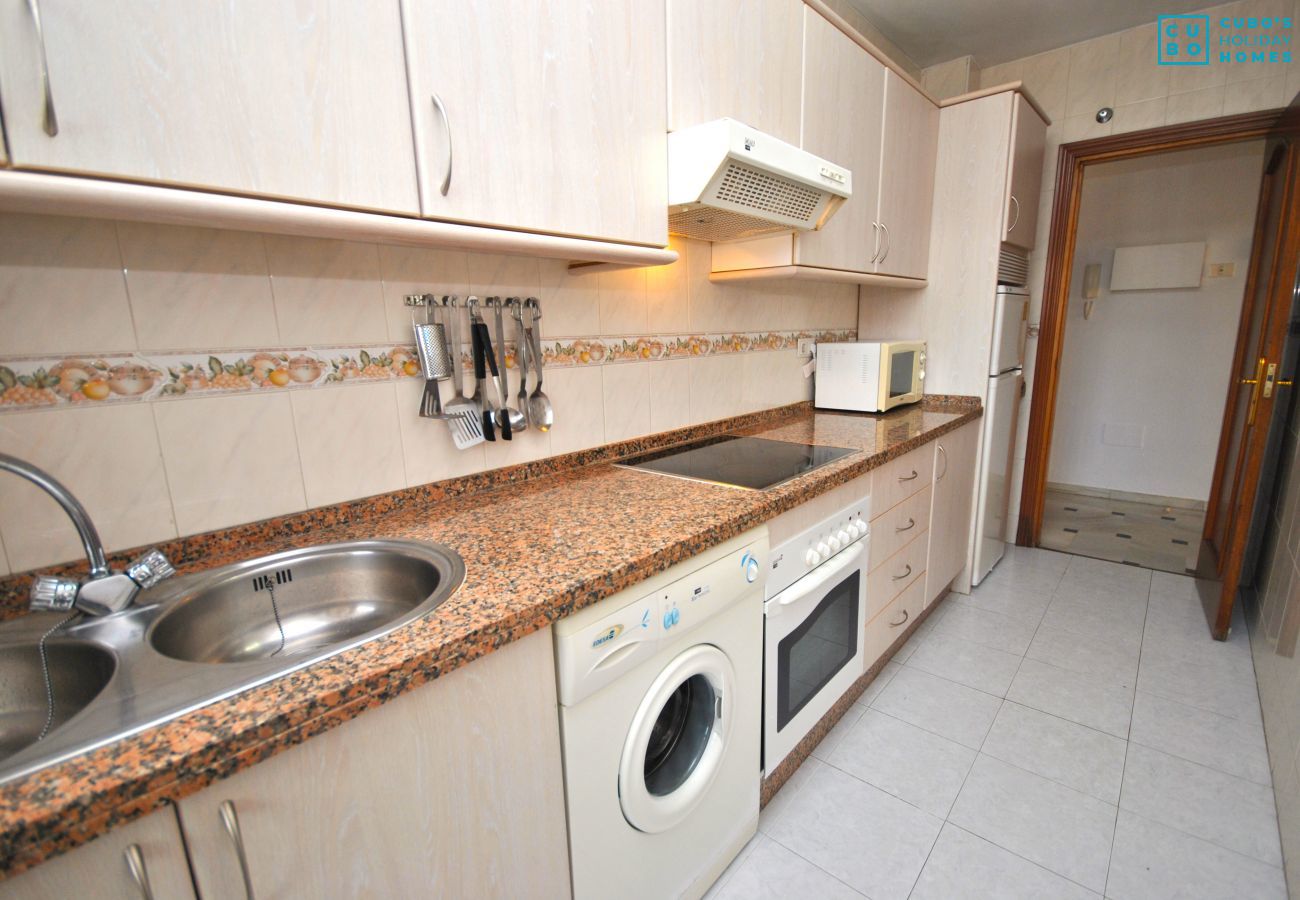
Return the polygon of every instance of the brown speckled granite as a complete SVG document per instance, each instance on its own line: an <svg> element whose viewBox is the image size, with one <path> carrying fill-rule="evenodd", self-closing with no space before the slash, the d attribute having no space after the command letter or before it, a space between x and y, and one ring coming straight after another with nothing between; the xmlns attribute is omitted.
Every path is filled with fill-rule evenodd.
<svg viewBox="0 0 1300 900"><path fill-rule="evenodd" d="M857 701L896 653L912 636L947 597L946 593L925 609L868 670L851 685L840 698L781 762L773 772L765 777L760 794L760 807L765 807L834 727Z"/></svg>
<svg viewBox="0 0 1300 900"><path fill-rule="evenodd" d="M457 480L166 544L186 572L297 546L363 538L414 539L444 543L460 553L468 570L464 587L425 619L280 679L0 786L0 872L16 873L322 731L707 549L976 418L979 406L926 403L878 416L814 413L807 404ZM855 448L861 451L766 491L746 491L612 467L608 460L729 429L749 434ZM26 590L20 575L2 585L13 598Z"/></svg>

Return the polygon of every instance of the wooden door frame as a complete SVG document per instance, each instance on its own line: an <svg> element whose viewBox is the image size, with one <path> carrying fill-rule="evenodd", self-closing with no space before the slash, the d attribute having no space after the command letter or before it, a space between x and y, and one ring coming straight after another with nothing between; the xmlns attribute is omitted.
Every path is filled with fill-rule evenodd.
<svg viewBox="0 0 1300 900"><path fill-rule="evenodd" d="M1272 109L1062 144L1058 153L1038 341L1016 544L1037 547L1040 536L1066 321L1085 166L1202 146L1210 146L1267 137L1284 110Z"/></svg>

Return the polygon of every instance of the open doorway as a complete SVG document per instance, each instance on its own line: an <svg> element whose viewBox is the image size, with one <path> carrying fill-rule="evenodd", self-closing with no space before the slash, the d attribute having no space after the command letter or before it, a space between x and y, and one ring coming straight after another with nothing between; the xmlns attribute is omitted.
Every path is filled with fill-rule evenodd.
<svg viewBox="0 0 1300 900"><path fill-rule="evenodd" d="M1039 546L1179 574L1196 571L1222 423L1225 379L1231 370L1250 254L1264 144L1263 138L1142 155L1088 166L1084 173L1077 221L1052 442L1048 460Z"/></svg>

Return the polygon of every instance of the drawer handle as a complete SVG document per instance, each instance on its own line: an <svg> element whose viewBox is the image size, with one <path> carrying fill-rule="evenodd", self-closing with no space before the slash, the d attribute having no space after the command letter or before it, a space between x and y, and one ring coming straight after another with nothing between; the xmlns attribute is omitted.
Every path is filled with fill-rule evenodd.
<svg viewBox="0 0 1300 900"><path fill-rule="evenodd" d="M909 611L905 609L902 612L902 618L897 622L889 623L889 627L893 628L900 627L908 621L909 615Z"/></svg>
<svg viewBox="0 0 1300 900"><path fill-rule="evenodd" d="M915 480L918 476L918 472L914 469L913 469L910 476L900 476L898 479L899 482L905 482Z"/></svg>
<svg viewBox="0 0 1300 900"><path fill-rule="evenodd" d="M439 189L442 196L448 195L453 169L453 153L451 128L447 111L443 102L437 93L433 93L431 97L433 105L440 116L447 138L447 157L444 178Z"/></svg>
<svg viewBox="0 0 1300 900"><path fill-rule="evenodd" d="M41 75L41 81L43 93L43 113L42 124L44 132L51 137L57 136L59 131L50 79L49 67L40 9L39 0L27 0L27 6L35 31Z"/></svg>
<svg viewBox="0 0 1300 900"><path fill-rule="evenodd" d="M249 867L244 844L235 806L231 800L224 800L219 807L219 815L224 829L234 845L239 863L247 900L255 900Z"/></svg>
<svg viewBox="0 0 1300 900"><path fill-rule="evenodd" d="M153 900L154 897L148 875L143 852L138 844L131 844L124 853L125 860L132 878L136 885L142 900Z"/></svg>
<svg viewBox="0 0 1300 900"><path fill-rule="evenodd" d="M910 530L915 527L916 523L914 517L909 517L908 524L905 526L900 527L896 527L896 533L904 532Z"/></svg>
<svg viewBox="0 0 1300 900"><path fill-rule="evenodd" d="M910 564L906 564L906 571L899 575L892 576L892 579L896 581L906 578L912 574L912 568Z"/></svg>

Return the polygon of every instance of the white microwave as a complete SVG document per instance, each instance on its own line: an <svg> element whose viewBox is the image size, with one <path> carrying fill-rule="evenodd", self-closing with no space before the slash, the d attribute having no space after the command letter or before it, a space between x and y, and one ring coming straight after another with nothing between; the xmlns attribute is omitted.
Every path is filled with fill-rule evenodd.
<svg viewBox="0 0 1300 900"><path fill-rule="evenodd" d="M926 357L925 342L918 341L864 342L820 343L816 346L815 392L814 403L817 408L866 412L883 412L900 405L916 402L922 399Z"/></svg>

